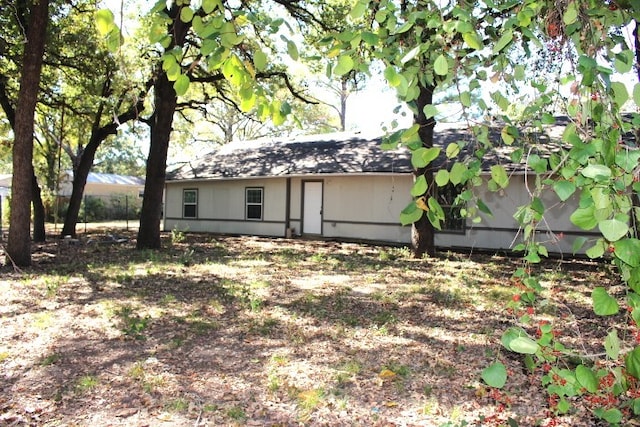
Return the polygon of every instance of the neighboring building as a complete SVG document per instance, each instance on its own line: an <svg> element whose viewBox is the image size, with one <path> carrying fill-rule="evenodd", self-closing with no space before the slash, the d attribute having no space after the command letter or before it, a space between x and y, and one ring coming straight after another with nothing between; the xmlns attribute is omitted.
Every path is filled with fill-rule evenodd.
<svg viewBox="0 0 640 427"><path fill-rule="evenodd" d="M127 195L139 198L144 190L145 180L139 177L102 173L97 173L89 172L85 186L84 194L88 196L104 196ZM72 184L73 176L72 172L63 172L60 177L59 196L66 197L70 197L72 192Z"/></svg>
<svg viewBox="0 0 640 427"><path fill-rule="evenodd" d="M0 174L0 197L5 198L9 196L11 192L12 176L11 174Z"/></svg>
<svg viewBox="0 0 640 427"><path fill-rule="evenodd" d="M286 140L235 142L168 173L165 192L164 231L175 229L187 231L286 237L302 235L329 238L365 240L404 244L410 243L411 227L399 225L399 214L411 200L410 191L413 184L409 150L382 151L380 147L381 138L355 134L332 134L307 137L290 141ZM532 176L510 161L510 151L505 151L483 160L483 170L497 163L505 165L511 174L511 183L506 190L491 192L481 186L482 199L494 214L477 223L456 216L458 209L449 206L457 194L454 187L439 188L438 200L449 217L436 237L436 245L445 248L508 250L518 243L519 226L513 216L519 206L529 203L528 181ZM562 204L553 191L541 196L546 209L544 226L540 225L539 240L545 241L550 252L571 253L572 240L578 235L597 238L599 234L586 232L574 226L568 219L578 203L574 198ZM435 144L442 147L469 137L464 128L436 128ZM435 168L450 166L444 155L435 162Z"/></svg>

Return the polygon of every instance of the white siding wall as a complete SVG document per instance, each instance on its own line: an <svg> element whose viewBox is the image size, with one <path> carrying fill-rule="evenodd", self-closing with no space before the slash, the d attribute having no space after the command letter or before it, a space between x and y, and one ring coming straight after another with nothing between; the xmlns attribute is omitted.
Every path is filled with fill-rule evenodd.
<svg viewBox="0 0 640 427"><path fill-rule="evenodd" d="M460 247L482 249L494 249L509 250L522 241L521 236L518 232L519 225L513 216L519 207L529 203L531 198L525 186L524 179L518 176L513 176L508 189L497 192L490 192L484 187L482 191L482 199L492 212L492 216L481 214L483 221L474 225L467 220L467 232L463 235L436 233L436 245L443 247ZM537 230L537 240L545 245L550 252L571 254L571 247L576 236L581 234L585 236L585 232L572 224L568 218L577 206L577 198L572 198L562 204L554 192L550 191L543 195L541 199L546 209L544 220L540 223ZM583 250L589 248L588 244Z"/></svg>
<svg viewBox="0 0 640 427"><path fill-rule="evenodd" d="M237 234L246 234L283 236L285 232L285 216L286 182L285 178L275 178L262 180L227 180L200 182L167 183L165 198L165 218L164 229L168 231L175 228L192 231ZM245 220L245 191L246 187L258 187L263 188L263 221ZM198 219L182 219L182 197L183 189L198 189Z"/></svg>
<svg viewBox="0 0 640 427"><path fill-rule="evenodd" d="M286 178L271 178L260 180L225 180L194 183L168 183L166 192L165 227L167 231L176 227L189 231L276 236L285 236L286 205ZM399 213L409 202L412 177L407 175L379 176L333 176L315 177L311 180L323 182L323 237L360 239L410 244L411 227L399 225ZM436 246L443 247L500 250L509 250L520 241L517 221L512 217L518 207L529 202L529 194L521 178L514 176L508 189L493 193L483 190L483 200L492 210L493 216L483 215L483 221L475 225L468 221L465 234L436 232ZM541 197L548 210L545 217L549 227L543 222L539 225L538 240L545 243L550 252L571 254L571 246L576 236L585 233L570 223L569 218L577 203L576 198L562 204L552 191ZM296 177L290 179L290 226L296 235L300 234L302 219L302 193L304 178ZM245 187L264 187L264 221L245 221ZM198 220L182 219L182 189L198 188ZM562 239L556 239L561 231L564 235Z"/></svg>

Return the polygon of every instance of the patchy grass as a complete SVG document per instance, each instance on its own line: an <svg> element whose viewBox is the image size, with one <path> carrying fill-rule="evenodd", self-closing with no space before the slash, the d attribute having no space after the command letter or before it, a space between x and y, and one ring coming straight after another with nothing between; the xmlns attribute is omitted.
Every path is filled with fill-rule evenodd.
<svg viewBox="0 0 640 427"><path fill-rule="evenodd" d="M6 269L0 281L4 302L0 310L0 366L4 376L0 388L0 425L156 425L171 421L172 425L396 425L441 426L483 425L481 420L511 417L521 426L546 425L546 399L537 376L525 371L523 358L503 351L498 340L502 331L518 322L517 314L506 311L503 304L515 294L509 276L519 263L506 257L448 253L432 259L414 260L407 249L346 243L257 238L213 237L176 230L164 236L165 250L136 251L132 242L119 245L84 245L61 251L54 242L35 247L34 266L21 274ZM589 299L591 284L617 286L608 267L581 261L548 261L538 271L545 290L533 320L566 319L557 328L574 344L594 353L615 319L592 319ZM511 375L505 391L514 403L503 412L480 382L479 371L498 358L507 366ZM594 425L589 411L579 408L559 421L565 425Z"/></svg>

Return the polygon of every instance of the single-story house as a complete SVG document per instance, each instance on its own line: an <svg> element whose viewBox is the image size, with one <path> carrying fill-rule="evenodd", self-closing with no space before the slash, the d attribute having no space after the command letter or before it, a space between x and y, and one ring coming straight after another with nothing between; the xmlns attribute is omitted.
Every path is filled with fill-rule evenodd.
<svg viewBox="0 0 640 427"><path fill-rule="evenodd" d="M410 244L411 228L400 224L399 214L411 200L410 191L414 183L409 151L405 149L383 151L380 147L381 137L343 133L311 136L290 140L283 139L242 142L234 142L168 173L165 190L164 231L179 229L185 231L287 237L302 235L319 237L379 241L400 244ZM492 216L484 215L480 223L454 216L457 210L446 205L455 198L454 189L440 190L439 202L450 217L436 235L436 245L443 248L458 248L485 250L510 250L519 240L519 226L513 215L519 207L530 202L526 186L531 177L519 166L512 163L509 151L497 151L492 158L486 158L483 169L500 162L511 172L511 183L507 189L493 192L481 188L483 202L492 210ZM577 205L575 197L562 203L553 191L541 196L546 209L544 226L539 227L539 240L546 242L549 252L570 254L574 238L578 235L596 239L599 235L579 229L570 222L569 217ZM459 127L438 125L433 143L442 147L465 138L465 130ZM437 167L448 167L444 154L435 162Z"/></svg>

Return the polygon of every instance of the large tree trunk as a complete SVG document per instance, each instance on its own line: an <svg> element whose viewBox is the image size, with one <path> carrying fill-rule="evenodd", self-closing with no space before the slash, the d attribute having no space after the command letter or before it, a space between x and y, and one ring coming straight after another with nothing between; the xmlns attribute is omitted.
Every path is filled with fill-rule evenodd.
<svg viewBox="0 0 640 427"><path fill-rule="evenodd" d="M155 100L155 110L149 121L151 142L147 162L145 187L140 219L140 225L137 240L137 249L157 249L161 247L160 225L163 207L163 197L166 174L166 166L173 119L177 104L177 95L173 86L162 67L158 66L158 75L154 88ZM167 50L184 44L186 36L190 23L183 23L179 17L179 9L174 5L167 13L173 20L169 26L168 33L172 35L172 43Z"/></svg>
<svg viewBox="0 0 640 427"><path fill-rule="evenodd" d="M9 234L7 246L7 255L16 266L27 266L31 265L30 224L30 206L32 198L32 170L34 119L43 60L48 19L48 0L38 0L32 5L27 32L27 41L25 46L20 87L16 109L16 116L14 134L12 191Z"/></svg>
<svg viewBox="0 0 640 427"><path fill-rule="evenodd" d="M45 208L42 200L40 187L32 168L32 191L33 213L33 242L46 242L45 216Z"/></svg>
<svg viewBox="0 0 640 427"><path fill-rule="evenodd" d="M412 246L414 257L420 258L427 254L431 257L435 255L434 227L428 219L425 211L419 220L412 225ZM416 108L417 112L414 116L414 122L420 126L418 133L424 147L429 148L433 146L433 138L435 122L433 118L427 118L423 111L425 106L432 103L434 87L428 87L420 86L420 93L416 103ZM428 189L425 195L427 197L431 194L434 182L432 168L428 167L414 170L414 175L417 177L424 174L428 185Z"/></svg>
<svg viewBox="0 0 640 427"><path fill-rule="evenodd" d="M95 154L99 145L92 140L84 149L80 157L78 165L73 171L72 190L61 234L61 236L69 236L76 237L76 225L78 221L80 209L83 199L86 182L95 158Z"/></svg>
<svg viewBox="0 0 640 427"><path fill-rule="evenodd" d="M155 85L155 111L151 119L151 141L149 154L147 162L144 196L141 210L140 225L137 241L137 249L157 249L161 247L160 227L164 187L166 174L166 165L173 118L177 102L177 96L172 84L167 78L166 73L162 71Z"/></svg>

